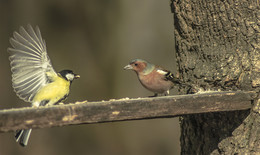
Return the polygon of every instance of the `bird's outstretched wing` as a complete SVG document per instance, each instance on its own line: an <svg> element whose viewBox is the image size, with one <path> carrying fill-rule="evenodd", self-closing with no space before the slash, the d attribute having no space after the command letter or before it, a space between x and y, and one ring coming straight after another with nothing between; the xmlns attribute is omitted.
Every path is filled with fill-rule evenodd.
<svg viewBox="0 0 260 155"><path fill-rule="evenodd" d="M10 62L12 74L12 81L14 90L20 98L28 102L32 102L33 98L38 91L42 87L50 81L47 75L52 74L56 74L53 68L50 60L47 54L46 46L45 42L42 38L39 28L36 25L35 32L31 25L27 25L27 31L22 27L20 27L19 32L14 32L13 37L9 40L13 48L8 48L8 52L11 54L9 58L11 62Z"/></svg>

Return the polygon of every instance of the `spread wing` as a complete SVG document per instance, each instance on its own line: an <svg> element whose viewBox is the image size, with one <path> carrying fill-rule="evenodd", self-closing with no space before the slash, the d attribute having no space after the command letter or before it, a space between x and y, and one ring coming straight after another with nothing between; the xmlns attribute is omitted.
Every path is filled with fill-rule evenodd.
<svg viewBox="0 0 260 155"><path fill-rule="evenodd" d="M27 25L27 31L21 26L18 33L14 31L13 38L9 39L13 48L8 48L8 52L10 53L10 62L12 74L12 83L14 90L20 98L28 102L32 102L33 98L42 86L49 82L47 74L56 74L51 64L51 62L47 54L46 46L45 42L42 38L40 31L38 27L35 28L35 32L31 25Z"/></svg>

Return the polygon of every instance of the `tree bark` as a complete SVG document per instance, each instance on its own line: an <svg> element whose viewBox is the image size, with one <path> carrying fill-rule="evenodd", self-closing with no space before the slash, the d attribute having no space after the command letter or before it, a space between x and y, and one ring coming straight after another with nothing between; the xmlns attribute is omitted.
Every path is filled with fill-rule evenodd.
<svg viewBox="0 0 260 155"><path fill-rule="evenodd" d="M221 91L234 90L248 90L257 92L259 95L260 87L260 17L259 0L218 0L214 1L206 0L171 0L171 8L174 15L174 29L176 44L177 62L179 69L179 77L186 83L191 84L196 91L221 90ZM181 154L255 154L260 153L260 101L258 95L254 102L254 106L250 111L220 112L216 113L200 114L185 116L180 119L181 129ZM185 88L180 89L182 94L186 92Z"/></svg>

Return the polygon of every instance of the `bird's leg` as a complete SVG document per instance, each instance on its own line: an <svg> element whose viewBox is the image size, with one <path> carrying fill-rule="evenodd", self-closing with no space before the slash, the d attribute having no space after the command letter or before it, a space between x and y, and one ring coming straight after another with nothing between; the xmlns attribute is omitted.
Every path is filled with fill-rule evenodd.
<svg viewBox="0 0 260 155"><path fill-rule="evenodd" d="M44 100L40 102L39 106L46 106L48 104L49 100Z"/></svg>
<svg viewBox="0 0 260 155"><path fill-rule="evenodd" d="M170 95L169 94L169 90L168 90L163 94L166 96Z"/></svg>
<svg viewBox="0 0 260 155"><path fill-rule="evenodd" d="M152 96L148 96L151 97L157 97L159 95L156 93Z"/></svg>

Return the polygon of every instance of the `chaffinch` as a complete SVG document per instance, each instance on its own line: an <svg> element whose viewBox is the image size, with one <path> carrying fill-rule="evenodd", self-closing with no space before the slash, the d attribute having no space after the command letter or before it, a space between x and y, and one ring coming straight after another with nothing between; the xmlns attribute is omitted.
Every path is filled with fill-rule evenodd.
<svg viewBox="0 0 260 155"><path fill-rule="evenodd" d="M136 60L132 60L128 65L123 68L126 70L133 70L135 71L137 75L139 80L144 87L149 90L155 93L154 96L150 96L153 97L159 96L157 95L159 94L164 94L165 96L169 94L169 90L172 89L175 84L181 84L178 78L174 77L174 76L171 72L160 67L150 63L144 60L140 59L134 59Z"/></svg>

